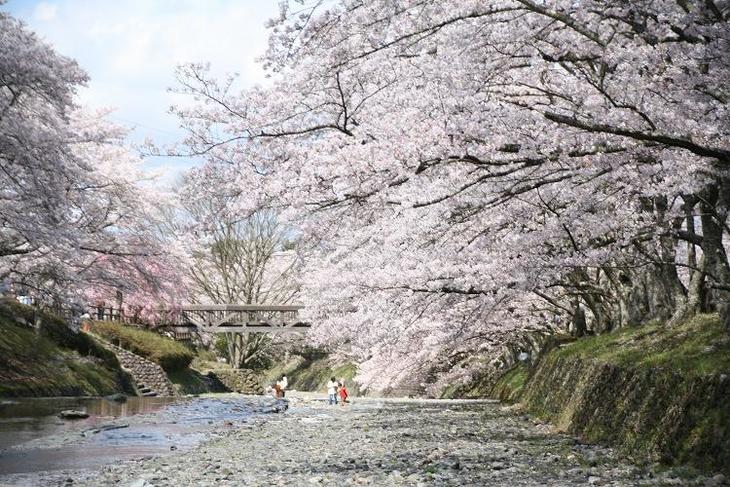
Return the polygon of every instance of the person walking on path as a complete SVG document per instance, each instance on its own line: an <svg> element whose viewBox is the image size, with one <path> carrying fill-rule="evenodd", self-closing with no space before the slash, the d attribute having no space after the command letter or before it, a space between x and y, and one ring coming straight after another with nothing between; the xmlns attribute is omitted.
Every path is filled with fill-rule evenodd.
<svg viewBox="0 0 730 487"><path fill-rule="evenodd" d="M337 402L337 383L334 377L332 377L327 384L328 402L329 405L335 405Z"/></svg>

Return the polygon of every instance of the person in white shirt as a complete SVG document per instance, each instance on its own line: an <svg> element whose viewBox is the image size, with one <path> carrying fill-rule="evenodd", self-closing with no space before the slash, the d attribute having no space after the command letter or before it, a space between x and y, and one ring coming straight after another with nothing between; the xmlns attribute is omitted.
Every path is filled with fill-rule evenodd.
<svg viewBox="0 0 730 487"><path fill-rule="evenodd" d="M328 401L329 405L333 405L337 404L337 400L336 396L337 390L337 382L333 376L327 384Z"/></svg>

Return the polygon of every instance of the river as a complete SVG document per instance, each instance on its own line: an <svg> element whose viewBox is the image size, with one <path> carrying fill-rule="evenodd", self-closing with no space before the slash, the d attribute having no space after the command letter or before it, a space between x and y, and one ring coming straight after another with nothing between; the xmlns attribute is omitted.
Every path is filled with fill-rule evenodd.
<svg viewBox="0 0 730 487"><path fill-rule="evenodd" d="M262 409L266 399L237 396L179 398L131 397L123 404L102 398L29 398L0 400L0 475L64 469L88 468L136 457L178 454L200 443L211 430L223 423L240 423ZM90 415L87 419L69 420L59 419L58 412L69 409L84 410Z"/></svg>

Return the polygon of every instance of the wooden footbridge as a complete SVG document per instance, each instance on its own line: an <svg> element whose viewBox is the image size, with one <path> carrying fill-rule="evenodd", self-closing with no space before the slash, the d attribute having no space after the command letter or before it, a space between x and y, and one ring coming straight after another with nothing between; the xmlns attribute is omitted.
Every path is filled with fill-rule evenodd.
<svg viewBox="0 0 730 487"><path fill-rule="evenodd" d="M176 314L176 321L170 325L176 328L195 328L199 331L218 333L238 332L242 333L253 332L278 333L285 333L306 331L310 327L309 323L304 322L299 319L298 312L304 307L299 305L239 305L228 304L224 305L185 305Z"/></svg>
<svg viewBox="0 0 730 487"><path fill-rule="evenodd" d="M211 333L299 333L306 332L312 325L299 319L299 311L305 307L298 305L254 305L224 304L222 305L186 305L170 309L160 309L161 320L157 325L141 322L134 316L130 316L121 309L106 307L91 307L90 317L103 321L116 321L139 326L154 326L168 330L177 340L190 340L194 333L203 331Z"/></svg>

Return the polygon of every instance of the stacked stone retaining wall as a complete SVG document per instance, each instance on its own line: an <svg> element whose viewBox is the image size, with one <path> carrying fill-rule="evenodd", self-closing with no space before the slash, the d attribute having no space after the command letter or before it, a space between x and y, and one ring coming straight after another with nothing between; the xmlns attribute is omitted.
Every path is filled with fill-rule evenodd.
<svg viewBox="0 0 730 487"><path fill-rule="evenodd" d="M107 341L95 336L95 339L116 355L123 369L129 372L134 380L138 394L142 396L171 396L175 395L174 387L164 370L156 363L113 344Z"/></svg>
<svg viewBox="0 0 730 487"><path fill-rule="evenodd" d="M254 371L246 369L214 369L208 373L208 376L218 381L231 391L243 394L260 395L264 393L264 388L262 384L262 378Z"/></svg>
<svg viewBox="0 0 730 487"><path fill-rule="evenodd" d="M669 370L623 367L598 361L561 357L552 352L543 358L523 391L521 402L528 411L552 422L564 431L580 435L594 442L609 443L638 458L672 464L690 464L704 470L719 471L730 474L730 380L726 375L704 376L683 375Z"/></svg>

